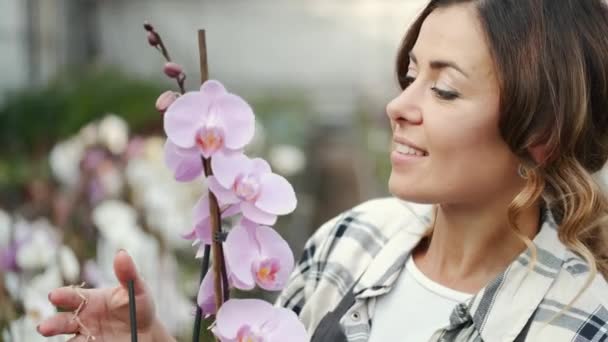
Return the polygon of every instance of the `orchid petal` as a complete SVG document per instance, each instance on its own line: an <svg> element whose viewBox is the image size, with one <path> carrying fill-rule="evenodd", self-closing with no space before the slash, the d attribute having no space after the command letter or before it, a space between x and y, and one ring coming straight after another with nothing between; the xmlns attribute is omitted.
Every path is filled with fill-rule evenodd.
<svg viewBox="0 0 608 342"><path fill-rule="evenodd" d="M195 229L196 237L204 244L208 245L212 243L213 242L211 229L212 231L210 220L211 219L207 218L196 225Z"/></svg>
<svg viewBox="0 0 608 342"><path fill-rule="evenodd" d="M178 146L184 148L189 148L195 146L195 136L208 114L210 103L209 99L199 92L188 92L177 99L167 110L164 115L164 129L167 136L174 143Z"/></svg>
<svg viewBox="0 0 608 342"><path fill-rule="evenodd" d="M203 221L209 217L210 216L209 197L208 195L204 195L199 198L199 199L195 205L192 212L193 220L195 224L195 225Z"/></svg>
<svg viewBox="0 0 608 342"><path fill-rule="evenodd" d="M203 167L199 152L196 148L181 148L173 143L168 138L164 147L164 156L166 165L171 169L176 180L184 182L193 180L202 174Z"/></svg>
<svg viewBox="0 0 608 342"><path fill-rule="evenodd" d="M201 85L200 90L201 93L212 101L227 93L225 88L219 81L215 80L207 80Z"/></svg>
<svg viewBox="0 0 608 342"><path fill-rule="evenodd" d="M233 277L237 282L238 285L244 285L239 289L246 290L252 290L255 286L255 282L251 271L252 265L259 255L258 245L254 239L244 227L236 226L230 232L225 243L225 254L226 262L230 269Z"/></svg>
<svg viewBox="0 0 608 342"><path fill-rule="evenodd" d="M272 172L271 167L267 161L261 158L256 158L252 160L252 172L258 175L260 175Z"/></svg>
<svg viewBox="0 0 608 342"><path fill-rule="evenodd" d="M212 332L226 340L233 340L237 337L238 332L245 324L256 330L270 319L275 316L275 309L270 303L257 299L230 299L223 304L217 314L216 319L216 325Z"/></svg>
<svg viewBox="0 0 608 342"><path fill-rule="evenodd" d="M251 141L254 135L255 127L255 120L252 108L243 99L236 95L232 94L227 94L218 98L213 104L212 111L218 114L218 117L222 120L224 128L226 132L225 141L225 146L230 149L235 150L242 148Z"/></svg>
<svg viewBox="0 0 608 342"><path fill-rule="evenodd" d="M294 189L288 181L283 177L273 173L268 174L264 174L260 176L261 190L258 198L255 203L255 206L265 212L276 215L284 215L293 211L296 207L297 201Z"/></svg>
<svg viewBox="0 0 608 342"><path fill-rule="evenodd" d="M235 195L233 191L229 189L225 189L217 180L216 176L209 176L207 179L207 184L210 191L211 190L218 200L221 206L222 205L234 204L240 202L240 199Z"/></svg>
<svg viewBox="0 0 608 342"><path fill-rule="evenodd" d="M190 240L194 240L196 237L196 228L194 228L185 233L180 234L180 235L183 239Z"/></svg>
<svg viewBox="0 0 608 342"><path fill-rule="evenodd" d="M231 217L239 213L240 213L240 206L238 205L231 205L222 210L221 216L222 218L226 218Z"/></svg>
<svg viewBox="0 0 608 342"><path fill-rule="evenodd" d="M260 255L261 259L271 258L279 260L280 266L276 274L274 284L263 284L258 281L258 285L265 290L274 291L281 290L285 285L294 267L294 256L287 242L272 228L264 226L260 226L255 230L257 240L260 246Z"/></svg>
<svg viewBox="0 0 608 342"><path fill-rule="evenodd" d="M251 169L251 162L248 157L241 153L225 153L219 152L214 155L211 161L212 170L217 181L226 189L232 189L236 179L239 174L248 173Z"/></svg>
<svg viewBox="0 0 608 342"><path fill-rule="evenodd" d="M195 259L199 259L204 257L205 249L206 245L204 244L200 244L195 255Z"/></svg>
<svg viewBox="0 0 608 342"><path fill-rule="evenodd" d="M214 284L215 276L214 272L207 272L201 283L197 297L197 304L201 309L204 315L210 315L216 313L216 307L214 291Z"/></svg>
<svg viewBox="0 0 608 342"><path fill-rule="evenodd" d="M276 328L267 333L265 337L267 342L281 342L285 341L296 342L306 342L311 340L304 326L297 316L292 310L281 307L274 307L275 315L273 318L274 323L276 323Z"/></svg>
<svg viewBox="0 0 608 342"><path fill-rule="evenodd" d="M257 223L271 226L275 224L277 219L277 215L274 215L261 210L254 205L248 202L241 202L241 210L244 216L248 219Z"/></svg>

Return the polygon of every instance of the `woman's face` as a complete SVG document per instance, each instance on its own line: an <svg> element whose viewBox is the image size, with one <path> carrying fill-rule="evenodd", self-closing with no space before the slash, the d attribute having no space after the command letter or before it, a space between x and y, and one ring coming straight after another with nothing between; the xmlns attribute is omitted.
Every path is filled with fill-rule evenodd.
<svg viewBox="0 0 608 342"><path fill-rule="evenodd" d="M397 197L414 202L447 204L484 203L501 194L511 193L522 184L517 174L518 161L499 134L499 88L497 76L488 46L474 6L467 4L438 9L432 12L423 23L418 39L410 54L410 62L407 76L410 84L402 93L386 106L393 132L391 158L392 170L389 182L389 190Z"/></svg>

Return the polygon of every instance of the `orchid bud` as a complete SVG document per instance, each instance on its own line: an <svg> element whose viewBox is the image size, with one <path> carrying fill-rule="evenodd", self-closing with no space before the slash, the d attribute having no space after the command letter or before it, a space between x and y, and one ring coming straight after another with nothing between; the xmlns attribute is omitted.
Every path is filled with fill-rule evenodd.
<svg viewBox="0 0 608 342"><path fill-rule="evenodd" d="M176 78L180 76L181 75L183 71L182 67L178 64L173 62L167 62L164 67L164 72L168 77L172 78Z"/></svg>
<svg viewBox="0 0 608 342"><path fill-rule="evenodd" d="M161 94L158 98L156 102L156 108L161 114L165 112L173 102L177 99L177 95L174 91L168 90Z"/></svg>
<svg viewBox="0 0 608 342"><path fill-rule="evenodd" d="M149 32L155 31L154 30L153 26L146 21L143 25L145 30Z"/></svg>
<svg viewBox="0 0 608 342"><path fill-rule="evenodd" d="M151 46L156 47L160 42L158 38L158 35L154 32L148 32L147 37L148 41Z"/></svg>

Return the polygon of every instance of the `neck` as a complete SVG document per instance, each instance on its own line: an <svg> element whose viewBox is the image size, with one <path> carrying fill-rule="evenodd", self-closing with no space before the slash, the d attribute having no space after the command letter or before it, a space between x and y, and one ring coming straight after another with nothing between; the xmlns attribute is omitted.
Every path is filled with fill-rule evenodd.
<svg viewBox="0 0 608 342"><path fill-rule="evenodd" d="M439 205L433 231L426 246L422 245L414 253L414 258L419 268L432 279L444 285L460 291L474 293L478 291L508 267L513 260L526 249L526 245L510 228L507 213L508 203L499 203L487 204L477 206L465 205ZM522 234L533 240L539 228L539 207L535 206L523 211L517 219L516 224Z"/></svg>

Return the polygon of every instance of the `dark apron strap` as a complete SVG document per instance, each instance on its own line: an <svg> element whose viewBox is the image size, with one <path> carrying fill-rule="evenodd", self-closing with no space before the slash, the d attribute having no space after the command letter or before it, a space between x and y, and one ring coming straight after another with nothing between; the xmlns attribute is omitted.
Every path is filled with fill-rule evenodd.
<svg viewBox="0 0 608 342"><path fill-rule="evenodd" d="M346 336L340 324L340 320L344 315L352 306L355 302L355 297L353 290L355 285L353 285L346 294L334 310L327 313L321 320L312 337L311 342L347 342Z"/></svg>
<svg viewBox="0 0 608 342"><path fill-rule="evenodd" d="M526 339L527 335L528 335L531 324L535 315L535 312L529 319L524 327L520 332L514 341L515 342L524 342Z"/></svg>

